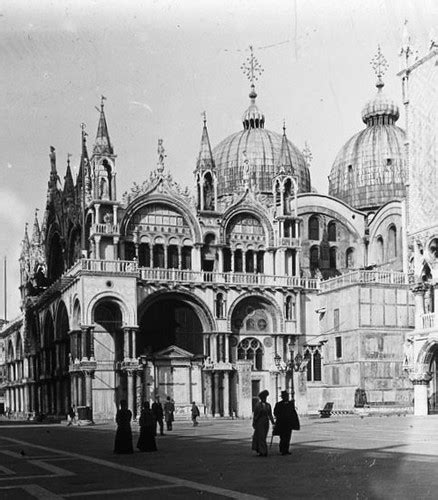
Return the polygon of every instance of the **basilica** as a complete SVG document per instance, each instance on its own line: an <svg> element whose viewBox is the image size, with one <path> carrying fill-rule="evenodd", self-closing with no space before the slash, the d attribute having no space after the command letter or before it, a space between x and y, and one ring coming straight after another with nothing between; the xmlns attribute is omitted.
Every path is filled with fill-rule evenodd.
<svg viewBox="0 0 438 500"><path fill-rule="evenodd" d="M242 127L212 147L205 114L200 127L200 148L193 160L194 189L183 188L172 179L172 165L166 165L165 140L158 139L157 164L150 167L150 175L121 195L117 189L117 155L110 138L111 108L102 99L96 137L91 145L83 129L81 159L75 179L70 164L59 166L54 146L49 153L47 199L42 221L36 213L32 229L25 231L20 259L22 315L3 326L5 407L18 415L64 415L70 405L76 406L83 422L113 419L119 402L125 398L136 416L142 400L173 398L178 416L188 415L193 400L206 416L249 417L260 390L268 388L272 401L287 387L301 415L315 413L330 401L334 411L347 412L395 408L424 414L435 409L437 346L433 304L433 288L438 237L430 228L420 249L418 235L410 236L409 224L416 200L409 193L415 147L407 148L409 137L397 124L400 106L383 91L386 62L379 49L373 64L377 77L376 89L362 108L363 127L342 146L331 167L328 195L316 193L311 184L311 153L301 150L288 139L286 125L280 131L269 131L269 117L262 112L255 84L256 58L251 50L249 71L249 103L243 103ZM406 93L408 79L415 92L412 64L406 55L406 69L402 76ZM437 61L437 48L432 49L428 61ZM430 338L424 343L425 320Z"/></svg>

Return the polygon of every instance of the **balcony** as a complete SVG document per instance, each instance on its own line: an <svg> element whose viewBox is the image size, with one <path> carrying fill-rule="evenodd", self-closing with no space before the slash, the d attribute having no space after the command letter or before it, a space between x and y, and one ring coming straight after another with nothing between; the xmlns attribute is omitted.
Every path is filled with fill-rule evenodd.
<svg viewBox="0 0 438 500"><path fill-rule="evenodd" d="M97 223L99 224L93 224L91 227L91 234L104 235L119 235L120 233L120 228L119 224L118 224Z"/></svg>
<svg viewBox="0 0 438 500"><path fill-rule="evenodd" d="M140 268L139 270L141 279L146 281L167 282L175 282L187 284L204 284L213 283L223 285L250 286L272 287L301 288L309 290L319 290L319 280L315 279L295 277L293 276L279 276L262 274L222 272L212 272L171 269L158 269Z"/></svg>
<svg viewBox="0 0 438 500"><path fill-rule="evenodd" d="M321 292L325 292L351 285L358 284L373 284L396 285L409 285L409 277L407 273L392 271L371 271L359 270L326 280L321 282Z"/></svg>
<svg viewBox="0 0 438 500"><path fill-rule="evenodd" d="M284 238L280 238L280 246L293 247L299 247L301 246L301 242L300 238L288 237L282 237Z"/></svg>
<svg viewBox="0 0 438 500"><path fill-rule="evenodd" d="M105 274L138 275L138 266L137 261L113 260L112 260L79 259L70 270L67 271L66 276L73 277L83 273L90 274Z"/></svg>

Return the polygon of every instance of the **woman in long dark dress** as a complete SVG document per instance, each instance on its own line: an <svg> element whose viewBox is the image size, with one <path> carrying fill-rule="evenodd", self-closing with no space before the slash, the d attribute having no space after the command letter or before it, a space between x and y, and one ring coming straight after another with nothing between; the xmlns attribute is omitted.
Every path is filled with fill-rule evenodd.
<svg viewBox="0 0 438 500"><path fill-rule="evenodd" d="M139 422L140 428L140 435L137 444L137 448L141 451L147 452L148 451L157 451L155 436L156 432L156 420L150 408L149 402L143 402L142 409Z"/></svg>
<svg viewBox="0 0 438 500"><path fill-rule="evenodd" d="M254 432L252 442L252 450L256 451L259 456L267 457L268 451L266 439L269 429L269 422L274 423L271 405L267 401L268 391L264 390L259 395L259 402L255 405L253 419L253 426Z"/></svg>
<svg viewBox="0 0 438 500"><path fill-rule="evenodd" d="M128 408L126 400L120 400L120 408L117 412L116 417L117 429L115 439L114 449L114 453L123 454L133 453L132 435L131 424L132 416L132 412Z"/></svg>

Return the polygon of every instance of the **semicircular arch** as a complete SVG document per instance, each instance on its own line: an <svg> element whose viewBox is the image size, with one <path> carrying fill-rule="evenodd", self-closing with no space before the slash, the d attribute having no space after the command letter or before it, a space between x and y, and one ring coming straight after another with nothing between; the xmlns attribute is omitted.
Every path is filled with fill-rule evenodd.
<svg viewBox="0 0 438 500"><path fill-rule="evenodd" d="M269 219L262 209L261 209L256 205L245 204L230 208L224 215L221 224L221 231L220 236L222 245L227 243L227 232L231 224L235 219L237 217L246 215L251 219L256 219L261 225L264 231L264 239L263 243L267 246L272 246L274 243L274 231Z"/></svg>
<svg viewBox="0 0 438 500"><path fill-rule="evenodd" d="M98 304L104 301L114 302L119 306L122 313L122 321L123 325L134 326L136 325L136 314L134 308L126 303L123 297L120 293L113 291L109 292L105 291L95 295L88 305L86 310L85 319L85 324L93 324L95 310Z"/></svg>

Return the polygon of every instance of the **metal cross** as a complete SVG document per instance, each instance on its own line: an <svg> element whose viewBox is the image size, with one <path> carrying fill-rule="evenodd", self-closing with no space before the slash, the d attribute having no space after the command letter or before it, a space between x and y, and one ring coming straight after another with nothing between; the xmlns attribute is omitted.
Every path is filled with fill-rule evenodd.
<svg viewBox="0 0 438 500"><path fill-rule="evenodd" d="M371 65L375 73L379 80L385 74L387 69L388 69L388 63L381 51L380 45L378 45L378 49L377 53L370 62Z"/></svg>
<svg viewBox="0 0 438 500"><path fill-rule="evenodd" d="M264 70L257 59L254 55L253 45L249 47L251 53L249 57L248 56L243 64L242 63L241 69L252 85L254 85L254 82L258 80L258 78L264 71Z"/></svg>

